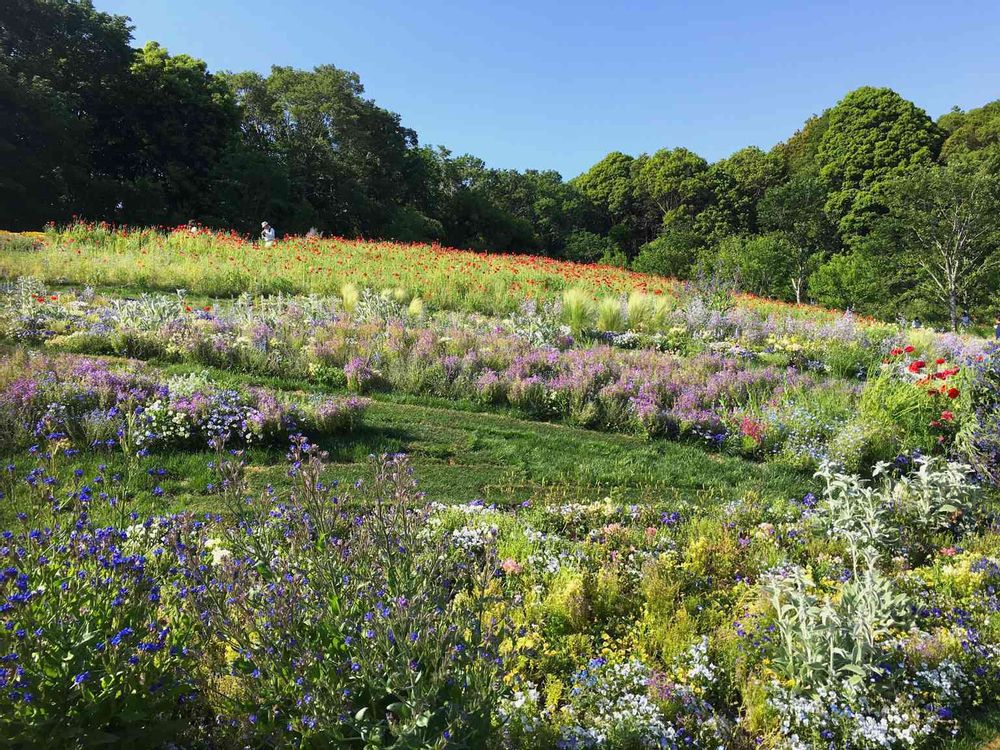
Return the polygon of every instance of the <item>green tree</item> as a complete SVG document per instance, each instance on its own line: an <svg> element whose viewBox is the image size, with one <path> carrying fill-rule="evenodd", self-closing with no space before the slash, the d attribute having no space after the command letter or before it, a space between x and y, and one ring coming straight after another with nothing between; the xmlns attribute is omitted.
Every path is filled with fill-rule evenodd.
<svg viewBox="0 0 1000 750"><path fill-rule="evenodd" d="M960 308L985 292L984 283L1000 261L1000 177L981 170L972 170L960 161L946 166L929 166L893 182L884 195L889 211L888 220L901 230L905 255L917 268L931 295L943 305L953 330L957 329Z"/></svg>
<svg viewBox="0 0 1000 750"><path fill-rule="evenodd" d="M568 236L565 246L564 257L570 260L589 263L594 262L604 262L615 258L622 253L617 244L610 238L585 230L577 230Z"/></svg>
<svg viewBox="0 0 1000 750"><path fill-rule="evenodd" d="M703 158L685 148L660 149L653 155L642 155L633 162L633 178L636 196L640 202L639 211L640 220L649 237L657 233L659 229L675 221L692 218L706 205L709 195L707 174L708 164Z"/></svg>
<svg viewBox="0 0 1000 750"><path fill-rule="evenodd" d="M862 87L850 93L828 112L828 124L822 136L817 155L821 175L826 181L830 190L826 203L826 211L837 224L846 242L868 233L884 208L880 194L885 182L932 162L937 156L942 140L941 132L925 112L889 88Z"/></svg>
<svg viewBox="0 0 1000 750"><path fill-rule="evenodd" d="M707 175L711 203L697 216L697 223L700 229L710 240L717 240L729 234L755 233L759 230L758 204L768 190L780 184L784 178L784 168L781 159L756 147L747 147L711 165Z"/></svg>
<svg viewBox="0 0 1000 750"><path fill-rule="evenodd" d="M606 213L611 223L616 224L623 222L630 216L633 210L634 192L632 181L632 166L635 158L620 152L611 152L588 170L571 181L574 185L598 207Z"/></svg>
<svg viewBox="0 0 1000 750"><path fill-rule="evenodd" d="M311 224L335 234L382 236L408 196L407 176L411 152L417 145L416 134L401 125L399 116L383 109L363 97L364 89L357 74L326 65L307 71L275 66L267 77L249 72L226 77L240 108L242 136L248 146L285 164L295 208L285 229L304 232Z"/></svg>
<svg viewBox="0 0 1000 750"><path fill-rule="evenodd" d="M785 236L779 233L763 235L734 235L726 238L718 244L712 263L714 272L722 278L731 279L737 287L750 294L788 299L793 288L789 281L798 274L793 246Z"/></svg>
<svg viewBox="0 0 1000 750"><path fill-rule="evenodd" d="M692 227L690 223L681 221L672 224L664 229L661 235L641 247L632 264L632 269L639 272L679 278L690 278L700 255L704 250L704 240L701 234Z"/></svg>
<svg viewBox="0 0 1000 750"><path fill-rule="evenodd" d="M133 52L130 47L131 31L128 18L98 12L89 0L6 0L0 13L0 223L9 228L36 228L47 220L60 220L86 208L106 170L114 174L117 165L111 155L119 134L121 94L128 77Z"/></svg>
<svg viewBox="0 0 1000 750"><path fill-rule="evenodd" d="M955 109L939 118L938 125L946 135L940 154L941 160L949 163L957 159L981 161L986 169L995 172L1000 172L1000 99L966 112Z"/></svg>
<svg viewBox="0 0 1000 750"><path fill-rule="evenodd" d="M781 162L786 173L790 175L808 174L817 175L820 169L819 155L820 145L824 135L829 125L829 109L820 115L810 117L801 128L786 141L775 146L769 154Z"/></svg>
<svg viewBox="0 0 1000 750"><path fill-rule="evenodd" d="M833 249L836 243L836 233L824 210L826 191L824 183L817 177L802 172L783 185L770 188L757 207L761 225L768 230L780 232L789 242L789 267L792 288L796 302L801 303L804 299L807 279L819 264L827 251Z"/></svg>
<svg viewBox="0 0 1000 750"><path fill-rule="evenodd" d="M120 166L109 176L122 185L111 197L121 206L116 216L127 222L149 224L181 223L188 218L211 212L215 204L213 176L223 155L235 139L238 115L233 93L226 83L209 72L204 62L184 54L172 56L156 42L150 42L135 54L127 87L130 116L121 128L116 161ZM150 192L160 197L159 201L149 201Z"/></svg>
<svg viewBox="0 0 1000 750"><path fill-rule="evenodd" d="M873 313L883 306L890 295L886 272L876 260L858 250L850 253L835 255L817 268L809 278L810 295L815 302L828 307L853 310L864 313Z"/></svg>

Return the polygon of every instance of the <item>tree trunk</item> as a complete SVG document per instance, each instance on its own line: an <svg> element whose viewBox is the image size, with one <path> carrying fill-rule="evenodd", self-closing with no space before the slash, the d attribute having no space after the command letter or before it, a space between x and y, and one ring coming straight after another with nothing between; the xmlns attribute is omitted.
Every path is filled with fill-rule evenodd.
<svg viewBox="0 0 1000 750"><path fill-rule="evenodd" d="M957 309L957 297L955 289L952 284L949 289L949 297L948 301L951 326L953 332L957 331L958 326Z"/></svg>
<svg viewBox="0 0 1000 750"><path fill-rule="evenodd" d="M797 304L801 304L802 291L804 284L804 275L799 274L792 277L791 281L795 295L796 301Z"/></svg>

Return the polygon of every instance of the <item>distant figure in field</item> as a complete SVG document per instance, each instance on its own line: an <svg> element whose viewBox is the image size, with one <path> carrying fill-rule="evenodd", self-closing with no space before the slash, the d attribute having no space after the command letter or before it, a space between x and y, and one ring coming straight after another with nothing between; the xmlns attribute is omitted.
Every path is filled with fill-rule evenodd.
<svg viewBox="0 0 1000 750"><path fill-rule="evenodd" d="M305 236L311 239L318 239L323 237L323 233L315 228L316 227L311 227L308 231Z"/></svg>
<svg viewBox="0 0 1000 750"><path fill-rule="evenodd" d="M971 317L968 310L964 310L960 318L960 324L962 328L967 329L971 324Z"/></svg>
<svg viewBox="0 0 1000 750"><path fill-rule="evenodd" d="M262 221L261 226L262 230L260 236L265 246L271 246L275 240L275 229L266 221Z"/></svg>
<svg viewBox="0 0 1000 750"><path fill-rule="evenodd" d="M187 224L187 228L190 234L196 234L200 231L200 227L197 221L193 219L190 219Z"/></svg>
<svg viewBox="0 0 1000 750"><path fill-rule="evenodd" d="M995 328L994 332L996 340L1000 340L1000 314L995 319Z"/></svg>

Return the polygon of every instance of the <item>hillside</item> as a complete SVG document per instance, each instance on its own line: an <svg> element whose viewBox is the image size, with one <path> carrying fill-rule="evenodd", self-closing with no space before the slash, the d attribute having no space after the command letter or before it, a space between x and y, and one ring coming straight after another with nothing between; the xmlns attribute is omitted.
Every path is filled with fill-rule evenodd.
<svg viewBox="0 0 1000 750"><path fill-rule="evenodd" d="M580 736L611 747L798 747L796 736L863 748L879 723L888 742L936 746L971 747L994 731L1000 561L994 519L1000 470L1000 383L997 346L981 338L898 326L836 311L754 298L713 283L688 284L604 266L381 242L287 238L268 248L233 235L81 225L1 238L0 451L8 467L1 480L6 628L0 631L3 736L39 746L73 737L142 737L140 747L207 741L214 746L334 744L374 736L419 747L448 747L447 736L512 748L569 747Z"/></svg>

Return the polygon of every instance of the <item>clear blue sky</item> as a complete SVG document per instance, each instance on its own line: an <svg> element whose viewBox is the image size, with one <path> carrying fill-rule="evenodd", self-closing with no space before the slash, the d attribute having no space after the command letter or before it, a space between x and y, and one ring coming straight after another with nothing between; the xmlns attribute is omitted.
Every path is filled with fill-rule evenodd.
<svg viewBox="0 0 1000 750"><path fill-rule="evenodd" d="M326 63L359 72L368 96L399 114L425 144L443 144L457 154L473 153L495 167L552 168L571 178L614 149L634 154L683 144L712 161L750 144L768 148L793 133L809 115L820 112L859 85L891 86L936 117L956 105L968 109L1000 97L1000 2L974 0L960 3L863 1L697 2L556 2L552 0L454 0L94 0L99 9L132 16L137 43L157 39L173 53L185 52L206 60L212 70L268 70L272 63L307 68Z"/></svg>

